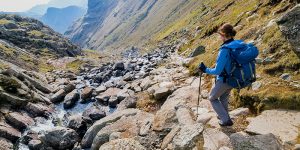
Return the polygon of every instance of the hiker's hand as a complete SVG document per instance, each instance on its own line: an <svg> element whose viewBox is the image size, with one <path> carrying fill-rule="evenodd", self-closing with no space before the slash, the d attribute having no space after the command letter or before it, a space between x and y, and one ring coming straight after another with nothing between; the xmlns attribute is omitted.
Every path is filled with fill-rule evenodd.
<svg viewBox="0 0 300 150"><path fill-rule="evenodd" d="M206 68L207 68L203 62L201 62L198 67L200 71L200 72L205 73L206 72Z"/></svg>

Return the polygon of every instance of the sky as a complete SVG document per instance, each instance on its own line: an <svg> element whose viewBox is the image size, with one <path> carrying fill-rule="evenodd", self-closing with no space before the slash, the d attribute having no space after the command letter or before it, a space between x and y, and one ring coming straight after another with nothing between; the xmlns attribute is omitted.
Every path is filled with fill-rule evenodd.
<svg viewBox="0 0 300 150"><path fill-rule="evenodd" d="M28 10L34 6L40 4L45 4L49 2L51 0L0 0L0 11L11 12L20 12Z"/></svg>

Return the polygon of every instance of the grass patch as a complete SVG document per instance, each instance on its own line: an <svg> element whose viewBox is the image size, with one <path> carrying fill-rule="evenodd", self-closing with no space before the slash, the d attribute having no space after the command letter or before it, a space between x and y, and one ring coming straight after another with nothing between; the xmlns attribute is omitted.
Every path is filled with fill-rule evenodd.
<svg viewBox="0 0 300 150"><path fill-rule="evenodd" d="M0 19L0 25L4 25L10 23L12 23L12 21L5 19Z"/></svg>
<svg viewBox="0 0 300 150"><path fill-rule="evenodd" d="M297 144L300 144L300 127L298 127L298 136L296 140Z"/></svg>
<svg viewBox="0 0 300 150"><path fill-rule="evenodd" d="M36 30L31 30L33 31L29 31L28 34L35 37L40 37L44 35L45 34L40 31Z"/></svg>
<svg viewBox="0 0 300 150"><path fill-rule="evenodd" d="M15 53L15 49L8 47L7 46L0 43L0 52L1 50L4 54L5 55L9 57L13 56Z"/></svg>
<svg viewBox="0 0 300 150"><path fill-rule="evenodd" d="M74 72L79 72L80 68L84 63L85 62L78 59L77 59L71 62L66 65L66 69L71 71Z"/></svg>
<svg viewBox="0 0 300 150"><path fill-rule="evenodd" d="M52 71L56 68L52 65L44 63L39 63L39 66L38 67L40 72L44 73Z"/></svg>

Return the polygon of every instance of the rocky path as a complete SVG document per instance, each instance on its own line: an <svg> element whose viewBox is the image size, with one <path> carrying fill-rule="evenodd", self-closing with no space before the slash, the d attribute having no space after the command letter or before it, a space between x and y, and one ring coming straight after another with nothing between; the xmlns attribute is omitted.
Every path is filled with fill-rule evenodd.
<svg viewBox="0 0 300 150"><path fill-rule="evenodd" d="M34 150L53 149L72 149L76 150L87 149L97 150L120 149L205 149L209 150L230 149L257 149L266 150L293 149L298 142L299 136L300 116L299 112L283 110L274 110L266 111L258 116L253 116L247 108L239 108L231 111L230 114L236 124L229 128L221 128L218 124L218 120L208 100L208 89L202 89L202 100L196 114L199 83L199 78L190 76L188 70L181 65L186 61L174 53L177 47L167 46L155 52L136 58L131 58L122 62L108 63L96 68L84 68L78 76L70 72L56 71L49 73L44 76L32 72L11 68L1 72L1 77L17 84L14 86L1 88L1 99L9 102L1 106L0 137L1 149L12 149L15 142L19 149L30 149ZM157 106L149 111L144 107L150 107L147 103ZM208 82L203 78L203 87L207 87ZM148 95L143 97L139 95Z"/></svg>

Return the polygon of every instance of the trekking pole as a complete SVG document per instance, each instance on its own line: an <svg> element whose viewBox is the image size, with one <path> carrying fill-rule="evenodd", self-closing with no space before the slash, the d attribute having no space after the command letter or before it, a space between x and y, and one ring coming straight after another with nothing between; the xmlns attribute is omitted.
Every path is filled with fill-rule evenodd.
<svg viewBox="0 0 300 150"><path fill-rule="evenodd" d="M198 111L200 102L202 98L201 93L201 88L202 76L202 72L200 72L200 76L199 87L198 102L197 103L197 115L196 113L197 117L196 115L196 121L198 118Z"/></svg>

